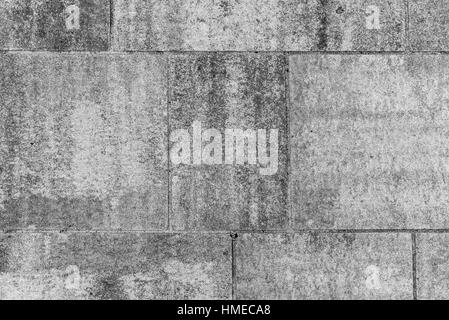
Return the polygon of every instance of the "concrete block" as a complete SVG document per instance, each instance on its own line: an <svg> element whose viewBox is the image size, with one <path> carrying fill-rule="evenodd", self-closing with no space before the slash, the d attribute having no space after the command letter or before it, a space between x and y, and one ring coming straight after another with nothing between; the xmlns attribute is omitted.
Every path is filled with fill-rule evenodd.
<svg viewBox="0 0 449 320"><path fill-rule="evenodd" d="M307 234L245 234L236 240L236 299L285 299L289 300L314 299L412 299L412 293L411 240L409 234L320 234L311 233Z"/></svg>
<svg viewBox="0 0 449 320"><path fill-rule="evenodd" d="M165 228L167 219L168 178L167 167L167 118L165 60L159 56L145 55L92 54L14 53L0 55L0 162L0 227L5 229L14 228L55 228L84 230L89 229L118 229L147 230Z"/></svg>
<svg viewBox="0 0 449 320"><path fill-rule="evenodd" d="M71 50L102 51L108 49L110 22L109 24L110 12L109 0L8 0L0 2L0 45L0 49L29 50L61 50L66 51Z"/></svg>
<svg viewBox="0 0 449 320"><path fill-rule="evenodd" d="M231 299L231 241L229 235L183 235L120 233L42 233L24 232L0 235L0 299L63 299L78 300L91 299L112 300L137 299L141 300L154 299Z"/></svg>
<svg viewBox="0 0 449 320"><path fill-rule="evenodd" d="M449 14L449 3L444 0L410 0L409 3L410 20L409 24L410 46L411 50L429 51L430 50L449 50L449 21L447 17Z"/></svg>
<svg viewBox="0 0 449 320"><path fill-rule="evenodd" d="M416 264L417 274L417 298L423 300L447 300L449 297L449 240L449 234L417 234L417 260Z"/></svg>
<svg viewBox="0 0 449 320"><path fill-rule="evenodd" d="M178 230L283 229L287 226L287 164L288 152L285 74L286 61L284 55L270 54L259 55L247 54L207 54L185 55L172 55L170 62L170 118L171 196L172 214L170 219L172 227ZM253 130L255 140L244 140L244 146L232 145L228 146L227 131L232 129ZM179 158L179 144L180 132L186 137L186 146L183 151L184 159ZM233 153L240 149L244 162ZM194 129L198 123L202 129ZM257 136L257 153L256 150L256 132Z"/></svg>
<svg viewBox="0 0 449 320"><path fill-rule="evenodd" d="M347 229L444 228L449 226L448 210L449 198L447 193L449 173L447 146L449 142L449 111L448 107L449 91L449 58L441 55L416 55L406 56L353 55L295 56L290 59L291 143L291 162L292 172L290 188L295 227L299 229L328 228Z"/></svg>
<svg viewBox="0 0 449 320"><path fill-rule="evenodd" d="M224 0L220 1L198 0L118 0L114 2L113 43L114 50L172 50L235 51L258 50L270 51L281 50L299 51L320 50L371 50L375 51L386 50L394 51L404 49L406 1L398 0L288 0L284 1L272 0L255 1L251 0Z"/></svg>

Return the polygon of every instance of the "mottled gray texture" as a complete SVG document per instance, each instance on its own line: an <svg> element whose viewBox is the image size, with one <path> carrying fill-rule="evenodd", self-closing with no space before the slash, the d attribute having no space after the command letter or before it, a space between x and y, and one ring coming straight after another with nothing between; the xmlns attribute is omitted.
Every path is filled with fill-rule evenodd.
<svg viewBox="0 0 449 320"><path fill-rule="evenodd" d="M6 229L10 228L113 229L151 230L165 228L167 219L168 176L167 169L167 121L165 61L160 56L144 55L94 55L88 54L14 53L0 55L0 164L0 227Z"/></svg>
<svg viewBox="0 0 449 320"><path fill-rule="evenodd" d="M279 129L279 167L276 174L268 176L261 175L257 166L247 165L204 165L199 166L181 165L171 168L171 198L172 214L170 220L173 228L179 230L277 229L284 229L287 225L287 149L287 116L284 71L286 61L283 55L203 54L199 55L173 55L170 60L170 127L172 132L176 129L188 129L192 134L192 123L196 120L202 122L203 129L214 128L222 131L226 128L253 129Z"/></svg>
<svg viewBox="0 0 449 320"><path fill-rule="evenodd" d="M27 232L0 235L0 299L226 299L231 297L231 241L228 235L186 235L114 233L34 233Z"/></svg>
<svg viewBox="0 0 449 320"><path fill-rule="evenodd" d="M219 1L201 0L118 0L114 2L113 47L118 50L216 50L221 51L272 50L368 50L372 51L391 50L403 50L405 42L405 1L401 0L271 0L256 1L252 0L223 0ZM367 29L366 20L371 13L369 6L375 5L380 10L380 29Z"/></svg>
<svg viewBox="0 0 449 320"><path fill-rule="evenodd" d="M290 69L291 127L291 156L292 174L290 188L295 228L355 228L359 229L430 228L449 228L448 160L449 128L449 57L436 55L386 56L335 55L323 56L292 56Z"/></svg>
<svg viewBox="0 0 449 320"><path fill-rule="evenodd" d="M418 299L425 300L432 299L445 300L449 299L449 234L417 234L417 287Z"/></svg>
<svg viewBox="0 0 449 320"><path fill-rule="evenodd" d="M411 50L429 51L434 50L449 50L449 18L449 2L446 0L409 0L410 21L409 25L410 45Z"/></svg>
<svg viewBox="0 0 449 320"><path fill-rule="evenodd" d="M109 0L1 0L0 5L0 49L31 50L80 50L99 51L108 49L110 11ZM70 16L66 9L72 5L76 5L79 9L79 29L72 28L70 23L67 29L66 21Z"/></svg>
<svg viewBox="0 0 449 320"><path fill-rule="evenodd" d="M292 235L272 234L246 234L238 238L236 242L236 299L402 299L412 299L411 243L409 234L329 234L309 233Z"/></svg>

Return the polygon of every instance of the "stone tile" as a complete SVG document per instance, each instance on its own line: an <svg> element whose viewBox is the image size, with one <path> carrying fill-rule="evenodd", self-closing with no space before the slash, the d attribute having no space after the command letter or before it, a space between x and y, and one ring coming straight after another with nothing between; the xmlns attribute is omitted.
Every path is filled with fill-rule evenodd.
<svg viewBox="0 0 449 320"><path fill-rule="evenodd" d="M404 49L405 29L405 0L288 0L284 1L272 0L255 1L251 0L226 0L218 1L200 0L155 0L151 1L137 0L117 0L114 4L113 45L116 50L202 50L206 51L287 50L295 51L324 50L400 50Z"/></svg>
<svg viewBox="0 0 449 320"><path fill-rule="evenodd" d="M245 234L237 239L235 252L236 266L236 299L299 299L412 299L412 265L411 240L409 234L350 234L310 233L306 234Z"/></svg>
<svg viewBox="0 0 449 320"><path fill-rule="evenodd" d="M156 229L165 228L168 210L167 135L167 118L165 62L161 57L148 55L114 55L26 53L0 54L0 130L0 228L71 228L80 230L89 229Z"/></svg>
<svg viewBox="0 0 449 320"><path fill-rule="evenodd" d="M320 56L314 55L292 57L290 69L291 133L291 199L296 228L384 229L399 228L443 228L449 226L448 210L449 204L447 147L449 143L449 57L438 55L416 55L411 56L337 55Z"/></svg>
<svg viewBox="0 0 449 320"><path fill-rule="evenodd" d="M39 233L25 232L0 235L0 299L137 299L141 300L152 299L229 299L231 294L231 241L228 235L180 235L123 233L118 234L104 233Z"/></svg>
<svg viewBox="0 0 449 320"><path fill-rule="evenodd" d="M449 234L417 234L417 291L418 299L427 300L447 300L449 297L449 254Z"/></svg>
<svg viewBox="0 0 449 320"><path fill-rule="evenodd" d="M410 22L409 32L410 40L410 46L412 50L419 50L423 51L430 50L448 50L449 32L449 22L447 18L449 14L449 3L444 0L409 0Z"/></svg>
<svg viewBox="0 0 449 320"><path fill-rule="evenodd" d="M0 49L33 50L37 49L44 50L80 50L99 51L108 49L110 8L108 0L9 0L0 2L0 44Z"/></svg>
<svg viewBox="0 0 449 320"><path fill-rule="evenodd" d="M287 159L288 155L287 130L287 117L284 70L287 64L283 55L219 54L198 54L196 55L173 55L170 61L170 115L171 141L170 145L171 159L171 195L172 214L170 220L173 228L180 230L279 229L285 228L287 224ZM259 130L257 141L259 151L256 156L256 142L250 144L246 139L244 147L225 146L234 140L226 138L226 129ZM192 141L201 141L201 135L194 133L193 126L199 122L203 130L202 147ZM233 155L234 149L243 150L245 163L237 161ZM216 137L207 137L209 129L219 130ZM178 140L177 133L184 130L186 140ZM183 152L179 152L179 141L187 141ZM187 155L183 162L175 161L179 154ZM266 164L267 150L271 160ZM276 129L278 137L270 131ZM214 159L210 159L209 154L216 155ZM216 148L211 151L213 143ZM261 139L260 132L264 134Z"/></svg>

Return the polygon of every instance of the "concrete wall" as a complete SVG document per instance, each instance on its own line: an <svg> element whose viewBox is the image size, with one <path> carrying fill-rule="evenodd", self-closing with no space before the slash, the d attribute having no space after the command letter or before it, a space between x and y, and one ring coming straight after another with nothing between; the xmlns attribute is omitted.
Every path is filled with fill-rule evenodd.
<svg viewBox="0 0 449 320"><path fill-rule="evenodd" d="M442 0L150 0L0 0L0 243L0 299L417 299L449 298L449 116L449 19L449 2ZM200 121L204 129L278 129L278 161L276 173L264 176L256 164L174 164L170 160L171 134L186 128L195 140L192 123Z"/></svg>

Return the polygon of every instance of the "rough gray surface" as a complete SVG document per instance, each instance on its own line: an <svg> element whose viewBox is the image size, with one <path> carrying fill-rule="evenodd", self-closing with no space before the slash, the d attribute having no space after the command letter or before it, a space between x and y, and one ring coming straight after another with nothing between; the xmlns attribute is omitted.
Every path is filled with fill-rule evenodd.
<svg viewBox="0 0 449 320"><path fill-rule="evenodd" d="M1 0L0 5L0 49L31 50L75 50L98 51L108 49L110 15L109 0Z"/></svg>
<svg viewBox="0 0 449 320"><path fill-rule="evenodd" d="M192 135L192 122L201 121L203 129L214 128L223 132L226 128L253 129L279 128L279 163L277 173L267 176L260 175L258 165L181 165L171 168L171 203L172 209L171 224L174 229L189 230L275 229L282 229L286 227L288 214L287 205L287 112L284 69L286 62L284 55L200 54L202 55L173 55L170 60L170 128L172 132L176 129L188 129Z"/></svg>
<svg viewBox="0 0 449 320"><path fill-rule="evenodd" d="M410 25L409 29L410 39L410 48L413 50L429 51L434 50L449 50L449 22L448 18L449 12L449 2L444 0L409 0L410 16Z"/></svg>
<svg viewBox="0 0 449 320"><path fill-rule="evenodd" d="M0 0L0 299L198 299L265 298L306 299L373 299L448 298L446 241L449 230L448 163L448 57L423 52L448 50L448 1L439 0ZM242 155L260 162L228 164L215 156L219 150L211 136L223 137L222 153L226 154L225 129L279 130L278 167L275 173L263 176L258 141ZM200 120L205 136L196 154L192 125ZM189 141L179 149L179 141L168 140L180 131ZM193 158L183 165L172 161L185 156L184 147ZM220 232L231 231L234 239Z"/></svg>
<svg viewBox="0 0 449 320"><path fill-rule="evenodd" d="M105 55L39 53L15 53L0 55L0 146L0 228L55 228L84 230L91 229L131 229L144 230L165 228L167 220L167 134L165 60L158 56L134 54Z"/></svg>
<svg viewBox="0 0 449 320"><path fill-rule="evenodd" d="M384 56L334 55L324 56L292 56L290 71L292 156L291 197L296 228L355 228L359 229L430 228L449 228L447 211L449 200L447 193L448 184L447 149L449 132L448 111L449 60L447 56L438 55Z"/></svg>
<svg viewBox="0 0 449 320"><path fill-rule="evenodd" d="M229 236L211 235L186 235L114 233L33 233L0 234L0 299L225 299L229 299L231 294L231 242Z"/></svg>
<svg viewBox="0 0 449 320"><path fill-rule="evenodd" d="M418 299L427 300L431 299L446 300L449 298L449 234L419 234L417 237L417 287Z"/></svg>
<svg viewBox="0 0 449 320"><path fill-rule="evenodd" d="M370 50L374 51L387 50L394 51L403 49L405 42L405 0L351 0L347 1L329 0L265 0L261 1L245 0L200 1L194 0L118 0L114 2L113 47L118 50L216 50L221 51L234 50L238 51L255 50L298 50L302 51L317 50ZM371 17L373 13L373 5L379 13L379 24L372 24Z"/></svg>
<svg viewBox="0 0 449 320"><path fill-rule="evenodd" d="M412 299L412 279L410 234L329 234L310 233L310 234L283 235L279 234L246 234L236 240L236 299L402 299Z"/></svg>

